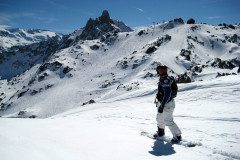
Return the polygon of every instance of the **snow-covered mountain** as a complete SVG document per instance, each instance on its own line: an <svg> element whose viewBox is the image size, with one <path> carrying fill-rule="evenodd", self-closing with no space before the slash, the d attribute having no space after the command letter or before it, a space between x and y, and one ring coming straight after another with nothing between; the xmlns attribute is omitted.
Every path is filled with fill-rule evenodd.
<svg viewBox="0 0 240 160"><path fill-rule="evenodd" d="M239 124L240 83L239 78L240 66L240 25L222 25L216 26L205 24L187 24L180 18L133 30L122 22L111 19L108 12L104 11L102 15L95 19L90 19L85 26L68 35L60 36L56 35L46 39L24 44L25 40L20 40L19 44L13 43L0 53L0 114L1 118L0 125L1 158L8 160L20 158L25 159L134 159L159 159L159 155L164 159L240 159L239 146L240 135L236 128ZM174 76L178 80L179 92L176 101L175 117L178 124L182 130L184 139L196 142L199 146L192 148L187 148L180 145L173 145L153 140L141 135L141 131L156 132L156 109L153 103L157 89L158 76L155 69L158 64L166 64L170 69L169 74ZM27 118L25 119L7 119L10 117ZM165 135L170 136L168 129ZM28 118L37 118L33 120Z"/></svg>
<svg viewBox="0 0 240 160"><path fill-rule="evenodd" d="M159 24L132 31L126 32L120 29L116 32L115 27L101 30L99 26L114 26L109 22L114 22L105 11L100 17L93 21L90 28L94 30L88 29L89 21L82 31L77 31L62 38L55 37L47 41L10 49L5 55L0 65L0 74L2 78L1 82L0 95L1 110L0 115L9 117L48 117L88 103L96 102L124 94L135 92L140 93L144 90L153 94L158 79L154 68L161 63L167 65L170 69L170 74L174 75L179 83L184 82L199 81L213 79L220 76L236 74L239 69L240 53L240 38L239 26L235 26L235 30L226 26L215 26L204 24L185 24L182 19L175 19L162 24ZM96 35L96 30L100 31ZM89 35L95 35L90 38ZM109 44L109 36L111 40Z"/></svg>
<svg viewBox="0 0 240 160"><path fill-rule="evenodd" d="M46 51L47 53L48 56L52 50L57 45L58 47L58 41L62 40L62 35L57 33L45 30L33 29L6 28L0 28L0 63L1 67L0 72L0 79L10 79L14 76L19 75L23 72L35 65L37 63L42 63L42 59L46 58ZM20 52L23 53L24 54L20 54Z"/></svg>
<svg viewBox="0 0 240 160"><path fill-rule="evenodd" d="M55 36L61 37L62 35L57 33L45 30L35 29L28 29L12 28L8 28L0 27L0 46L1 50L0 51L4 49L10 48L13 46L21 46L30 44L42 41L45 41L53 37L57 37Z"/></svg>

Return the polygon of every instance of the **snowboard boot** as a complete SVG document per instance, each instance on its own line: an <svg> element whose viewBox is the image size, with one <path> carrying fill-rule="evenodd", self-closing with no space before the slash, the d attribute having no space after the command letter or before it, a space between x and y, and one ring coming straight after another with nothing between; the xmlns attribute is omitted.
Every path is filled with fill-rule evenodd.
<svg viewBox="0 0 240 160"><path fill-rule="evenodd" d="M157 133L156 133L152 136L155 138L159 137L163 137L165 134L165 133L164 129L158 127L158 129Z"/></svg>
<svg viewBox="0 0 240 160"><path fill-rule="evenodd" d="M182 139L181 135L179 136L173 137L171 141L171 143L175 144L180 142Z"/></svg>

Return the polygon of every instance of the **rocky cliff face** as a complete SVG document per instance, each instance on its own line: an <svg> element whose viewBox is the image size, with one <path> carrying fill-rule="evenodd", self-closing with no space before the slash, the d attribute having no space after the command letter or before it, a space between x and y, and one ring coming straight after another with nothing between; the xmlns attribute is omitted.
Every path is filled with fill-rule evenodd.
<svg viewBox="0 0 240 160"><path fill-rule="evenodd" d="M123 22L111 19L109 14L107 10L102 11L102 15L94 20L95 19L90 18L88 21L81 34L79 37L79 39L84 40L91 40L100 38L103 41L112 37L112 38L117 35L118 32L125 32L132 31L132 29L124 24Z"/></svg>

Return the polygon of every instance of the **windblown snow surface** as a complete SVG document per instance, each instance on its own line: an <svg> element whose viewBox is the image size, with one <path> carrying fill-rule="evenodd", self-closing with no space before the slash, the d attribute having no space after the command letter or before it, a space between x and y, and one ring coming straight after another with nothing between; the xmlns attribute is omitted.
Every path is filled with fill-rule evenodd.
<svg viewBox="0 0 240 160"><path fill-rule="evenodd" d="M182 57L176 60L182 49L187 49L190 42L195 46L192 50L193 56L196 55L194 61L200 65L205 65L215 58L220 58L225 61L239 56L239 46L235 43L227 42L223 43L225 35L239 34L239 29L235 30L227 29L221 30L220 27L201 24L197 24L197 29L193 32L190 25L184 24L169 28L166 24L142 28L147 32L139 36L140 29L129 33L119 33L113 45L107 45L97 40L91 40L81 41L77 44L58 51L51 56L47 62L49 64L59 64L63 66L55 70L50 67L40 73L38 69L41 64L35 64L28 70L8 81L4 79L0 81L0 91L4 92L2 102L10 107L0 113L0 160L14 160L18 159L29 160L138 160L164 159L171 160L240 159L240 131L239 127L240 121L240 76L237 72L237 67L230 69L222 69L208 65L194 79L195 83L179 84L179 93L175 100L176 106L174 114L176 122L182 130L182 138L198 143L196 147L188 148L181 145L172 145L168 143L157 141L141 135L142 130L153 134L156 130L156 108L154 102L157 86L158 76L143 78L149 72L155 74L156 61L166 65L177 74L184 74L191 62L186 60ZM171 40L164 40L153 54L146 54L147 48L164 37L166 38L166 34L171 35ZM28 115L37 115L35 119L25 118L21 119L8 117L18 117L22 110ZM218 73L235 73L235 75L216 77ZM63 67L68 67L72 69L69 73L63 74ZM81 105L92 98L96 103ZM90 48L94 45L100 46L96 51ZM171 136L170 132L166 127L166 135ZM1 72L8 73L7 68ZM10 62L5 61L4 65Z"/></svg>

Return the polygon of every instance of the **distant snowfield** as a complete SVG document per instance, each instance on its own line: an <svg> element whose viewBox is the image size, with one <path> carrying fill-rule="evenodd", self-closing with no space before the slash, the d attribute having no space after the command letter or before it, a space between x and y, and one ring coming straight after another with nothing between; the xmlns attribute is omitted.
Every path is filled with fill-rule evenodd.
<svg viewBox="0 0 240 160"><path fill-rule="evenodd" d="M176 99L175 120L182 130L184 139L202 143L202 146L197 146L192 148L188 148L178 145L172 145L151 139L140 135L141 131L156 132L156 109L153 103L155 94L153 94L152 89L140 90L109 99L100 100L96 103L79 107L46 119L22 119L0 118L0 150L1 160L14 160L18 159L31 160L73 160L77 159L90 160L106 160L113 159L136 160L167 159L171 160L180 159L188 160L197 159L240 159L240 134L239 130L240 116L240 110L239 106L240 102L240 75L234 75L217 78L212 80L179 85L179 92ZM166 135L170 136L170 132L167 128Z"/></svg>

